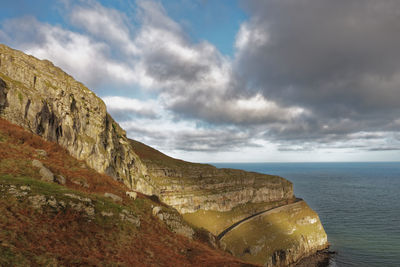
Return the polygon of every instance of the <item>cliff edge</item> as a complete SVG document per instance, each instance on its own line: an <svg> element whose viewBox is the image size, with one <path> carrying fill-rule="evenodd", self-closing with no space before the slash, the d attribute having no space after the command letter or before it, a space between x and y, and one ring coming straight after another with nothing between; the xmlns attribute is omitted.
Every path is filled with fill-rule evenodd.
<svg viewBox="0 0 400 267"><path fill-rule="evenodd" d="M316 214L305 203L301 205L297 204L293 191L292 183L281 177L229 169L218 169L210 165L191 163L171 158L141 143L127 138L125 132L112 118L107 112L104 102L87 88L47 60L40 60L0 44L0 116L50 141L56 142L67 150L75 158L85 161L88 166L99 172L109 175L134 190L149 195L155 195L163 202L177 209L190 224L204 228L218 236L232 225L251 216L275 208L277 213L282 214L280 224L291 221L292 214L283 211L294 205L301 211L297 221L308 221L307 231L293 235L292 242L282 242L270 243L266 240L261 239L245 241L261 243L269 247L261 260L247 257L245 252L238 252L241 248L231 246L239 240L229 238L228 233L222 240L227 250L237 256L253 262L278 266L290 264L327 246L326 235ZM269 233L275 234L274 227L268 230L261 227L245 227L246 231L240 230L241 235ZM278 261L272 260L278 251L287 251L285 258ZM310 238L313 233L318 233L318 242L313 242L314 238ZM231 230L230 235L240 227ZM300 244L293 247L293 243ZM298 256L291 257L292 253Z"/></svg>

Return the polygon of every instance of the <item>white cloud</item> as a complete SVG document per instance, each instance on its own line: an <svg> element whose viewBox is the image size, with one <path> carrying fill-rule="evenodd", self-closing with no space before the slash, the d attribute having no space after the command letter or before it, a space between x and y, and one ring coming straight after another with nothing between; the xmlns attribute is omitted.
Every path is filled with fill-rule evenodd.
<svg viewBox="0 0 400 267"><path fill-rule="evenodd" d="M125 14L111 8L106 8L95 2L88 6L81 6L77 5L73 6L71 11L69 14L69 18L72 24L84 29L92 35L116 45L121 49L128 53L136 54L138 51L131 39L128 19Z"/></svg>
<svg viewBox="0 0 400 267"><path fill-rule="evenodd" d="M128 115L132 114L133 115L138 115L153 118L157 117L157 113L160 113L159 103L155 100L150 100L142 101L138 99L132 98L123 97L115 96L102 97L102 98L106 105L108 110L111 114L116 113L123 113Z"/></svg>
<svg viewBox="0 0 400 267"><path fill-rule="evenodd" d="M235 58L222 55L215 46L207 41L193 42L185 33L182 27L168 16L167 12L159 2L140 0L137 4L135 27L131 23L131 18L121 11L105 7L93 1L70 3L66 10L68 21L74 26L73 30L63 27L40 22L32 18L18 18L4 23L0 31L0 40L37 57L49 59L95 91L102 84L128 87L151 92L156 99L138 99L113 95L113 88L106 92L104 99L111 114L126 127L130 136L162 149L170 151L232 151L239 147L248 147L259 156L263 147L273 147L267 140L274 141L281 150L308 150L320 147L363 147L362 142L368 138L375 147L391 148L400 142L399 138L382 131L382 136L370 138L365 133L377 132L364 125L362 121L325 117L324 121L318 119L320 114L313 114L312 108L290 97L295 89L292 85L284 88L279 87L281 80L277 75L273 75L274 68L264 68L261 63L270 56L279 63L282 58L295 61L298 54L292 48L293 56L286 53L281 58L274 58L275 53L265 54L263 50L273 42L276 35L270 34L268 23L259 24L252 18L241 25L235 41ZM400 75L393 75L384 79L379 75L370 74L363 76L364 90L368 90L384 103L397 90ZM255 71L262 79L266 77L276 78L277 87L267 87L268 83L254 84L250 76L242 75L246 71ZM273 65L272 61L266 61L288 76L293 69L285 70L295 64L283 64ZM399 120L394 120L388 127L392 131L399 130ZM391 98L391 106L397 106L397 98ZM320 94L312 92L308 99ZM331 89L338 85L334 80ZM132 92L126 91L123 95L128 96ZM325 112L323 105L318 111ZM366 103L372 99L361 99ZM374 91L378 87L383 89Z"/></svg>

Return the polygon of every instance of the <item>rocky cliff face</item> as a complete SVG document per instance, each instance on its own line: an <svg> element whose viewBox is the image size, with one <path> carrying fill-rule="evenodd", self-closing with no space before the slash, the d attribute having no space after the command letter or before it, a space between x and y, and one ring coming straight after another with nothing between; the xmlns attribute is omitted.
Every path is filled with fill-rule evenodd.
<svg viewBox="0 0 400 267"><path fill-rule="evenodd" d="M219 169L211 165L191 163L169 157L154 149L136 141L131 140L132 146L147 168L149 175L156 185L154 193L159 196L161 200L177 209L182 213L191 213L201 210L209 211L226 212L242 205L261 203L278 203L284 201L288 201L294 198L292 183L280 177L239 170L229 169Z"/></svg>
<svg viewBox="0 0 400 267"><path fill-rule="evenodd" d="M265 210L292 203L294 199L292 183L280 177L227 169L218 169L210 165L190 163L171 158L145 145L127 138L125 133L106 111L105 104L91 91L48 61L42 61L0 44L0 116L66 148L72 156L85 162L90 167L101 173L105 173L124 183L131 188L148 195L157 195L162 201L178 210L190 222L196 226L205 228L215 235L220 234L226 227L251 215ZM304 238L294 247L289 243L277 246L265 244L273 253L268 254L271 260L274 254L282 250L299 256L306 255L320 248L321 244L310 240L311 233L304 233ZM225 238L224 242L228 250L240 257L244 256L231 247L231 239ZM253 228L252 234L261 235L264 230L259 226L256 233ZM296 261L297 257L288 257L285 263ZM290 218L291 214L281 211L282 216ZM248 242L264 242L257 239ZM302 205L299 209L307 209ZM233 238L232 242L239 242ZM306 251L301 249L307 247Z"/></svg>
<svg viewBox="0 0 400 267"><path fill-rule="evenodd" d="M77 81L47 60L42 61L0 44L0 116L29 130L51 141L55 141L65 148L76 158L85 161L87 165L100 172L105 173L119 180L123 181L128 185L133 185L138 182L146 185L146 169L141 163L138 157L131 148L126 137L125 133L106 111L106 107L102 100L82 84Z"/></svg>

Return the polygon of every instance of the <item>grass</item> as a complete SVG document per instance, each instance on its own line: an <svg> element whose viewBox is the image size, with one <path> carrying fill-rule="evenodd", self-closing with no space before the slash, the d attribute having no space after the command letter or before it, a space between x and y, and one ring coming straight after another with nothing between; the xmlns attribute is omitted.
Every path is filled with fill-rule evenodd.
<svg viewBox="0 0 400 267"><path fill-rule="evenodd" d="M258 203L247 203L236 207L229 211L223 212L214 211L210 210L199 210L193 213L189 213L183 214L183 218L188 222L197 227L202 227L208 230L212 233L217 236L224 230L233 224L253 214L279 206L283 205L288 203L285 201L279 201L281 202Z"/></svg>
<svg viewBox="0 0 400 267"><path fill-rule="evenodd" d="M234 255L239 256L244 260L258 264L264 264L270 259L276 251L285 251L288 257L292 257L291 262L295 262L308 254L316 253L316 249L324 249L328 243L321 243L321 241L326 240L326 236L317 214L303 201L301 201L272 210L262 215L256 217L241 224L226 234L221 240ZM303 223L307 220L313 220L313 223ZM289 255L288 251L292 251L296 252ZM307 246L315 246L312 250ZM258 244L258 249L255 248Z"/></svg>
<svg viewBox="0 0 400 267"><path fill-rule="evenodd" d="M0 195L0 266L174 266L245 266L245 263L219 250L214 249L196 239L190 240L182 236L174 234L164 223L152 215L152 206L163 205L142 194L134 201L125 196L126 187L110 177L96 172L70 156L67 151L54 143L48 142L0 118L0 137L2 141L0 148L0 190L12 185L18 188L23 185L30 185L29 195L18 197L2 191ZM92 217L69 208L57 210L46 205L41 211L33 209L29 200L29 196L42 195L48 198L53 197L59 201L75 201L64 194L72 194L91 199L96 214ZM56 175L63 175L67 180L66 186L40 181L38 170L31 165L32 159L38 159ZM124 209L140 218L140 227L126 221L122 221L118 216ZM116 203L103 195L106 191L123 197L122 203ZM76 185L70 180L78 177L87 181L89 188ZM44 149L47 153L47 157L40 156L36 149ZM115 216L110 217L102 216L101 211L112 212ZM163 206L170 212L176 212L171 207Z"/></svg>

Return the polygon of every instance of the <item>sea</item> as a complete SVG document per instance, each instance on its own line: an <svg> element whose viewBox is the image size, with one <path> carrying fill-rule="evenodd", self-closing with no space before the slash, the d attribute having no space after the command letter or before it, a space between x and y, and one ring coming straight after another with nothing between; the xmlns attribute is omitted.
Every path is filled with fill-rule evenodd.
<svg viewBox="0 0 400 267"><path fill-rule="evenodd" d="M331 245L330 250L336 252L330 261L329 266L377 266L381 267L400 266L400 162L360 162L356 163L211 163L217 168L233 168L281 176L293 182L295 195L303 199L318 213Z"/></svg>

